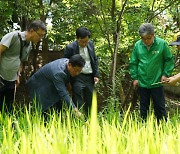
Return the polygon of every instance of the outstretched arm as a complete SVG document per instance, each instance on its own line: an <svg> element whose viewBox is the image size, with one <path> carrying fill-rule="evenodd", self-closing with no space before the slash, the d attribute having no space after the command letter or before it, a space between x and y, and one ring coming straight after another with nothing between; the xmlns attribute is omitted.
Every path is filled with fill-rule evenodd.
<svg viewBox="0 0 180 154"><path fill-rule="evenodd" d="M171 85L177 85L178 82L180 82L180 73L179 73L175 75L170 77L167 79L167 83Z"/></svg>
<svg viewBox="0 0 180 154"><path fill-rule="evenodd" d="M54 76L54 78L53 82L56 89L59 95L64 102L70 107L71 107L76 116L79 118L83 117L83 114L81 112L80 113L78 109L73 102L72 99L69 94L67 90L65 82L65 78L64 78L63 74L58 74Z"/></svg>

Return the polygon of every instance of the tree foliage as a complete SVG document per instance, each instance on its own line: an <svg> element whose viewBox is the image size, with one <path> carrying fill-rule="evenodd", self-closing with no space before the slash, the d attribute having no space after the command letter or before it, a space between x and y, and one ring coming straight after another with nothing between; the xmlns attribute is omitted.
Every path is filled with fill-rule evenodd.
<svg viewBox="0 0 180 154"><path fill-rule="evenodd" d="M120 100L122 103L127 101L128 97L126 97L124 93L130 94L126 85L130 85L128 74L128 67L129 57L133 48L134 43L139 39L138 32L138 27L145 22L150 22L155 26L156 34L170 42L174 33L180 30L180 0L82 0L13 0L15 1L8 0L0 0L0 17L2 22L0 24L1 29L0 36L1 36L12 29L15 22L19 24L23 30L31 20L38 19L45 21L49 18L52 22L52 28L48 31L48 35L43 42L43 52L45 57L48 46L57 45L57 50L62 50L65 46L67 44L75 39L75 29L80 26L85 26L91 30L91 39L95 42L96 48L96 52L99 58L101 79L99 86L102 95L108 98L109 96ZM34 66L37 58L35 55Z"/></svg>

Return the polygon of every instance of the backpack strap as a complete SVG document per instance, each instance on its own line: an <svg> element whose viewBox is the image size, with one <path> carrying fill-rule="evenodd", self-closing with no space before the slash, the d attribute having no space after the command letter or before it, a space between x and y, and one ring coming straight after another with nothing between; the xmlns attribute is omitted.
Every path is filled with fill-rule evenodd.
<svg viewBox="0 0 180 154"><path fill-rule="evenodd" d="M19 57L21 61L22 56L23 44L23 43L20 33L18 31L18 35L20 42L20 56Z"/></svg>

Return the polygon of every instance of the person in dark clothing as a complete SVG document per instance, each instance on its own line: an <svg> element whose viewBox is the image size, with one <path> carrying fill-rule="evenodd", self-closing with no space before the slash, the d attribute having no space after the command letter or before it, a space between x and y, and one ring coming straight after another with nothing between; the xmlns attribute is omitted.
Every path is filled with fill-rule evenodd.
<svg viewBox="0 0 180 154"><path fill-rule="evenodd" d="M64 56L65 58L69 58L75 54L79 54L85 59L86 63L81 73L72 80L72 96L74 103L80 108L84 107L83 108L86 114L88 114L92 104L92 96L94 88L94 85L98 83L99 81L98 61L97 56L96 56L93 42L90 39L90 35L91 35L90 31L86 28L85 27L81 27L76 30L76 40L73 42L67 45L64 52Z"/></svg>
<svg viewBox="0 0 180 154"><path fill-rule="evenodd" d="M99 81L98 61L97 56L96 56L93 42L90 39L90 32L87 28L83 27L81 27L76 30L76 40L73 42L67 45L64 52L64 56L65 58L69 58L75 54L79 54L85 59L86 63L81 73L77 76L73 78L72 83L72 98L74 102L77 106L79 108L83 108L86 114L88 114L92 104L92 96L94 88L94 85L98 83Z"/></svg>
<svg viewBox="0 0 180 154"><path fill-rule="evenodd" d="M180 84L180 73L177 74L168 78L167 81L168 79L167 83L173 86L179 86ZM178 54L180 50L180 32L178 32L174 37L174 41L169 44L171 46L177 46Z"/></svg>
<svg viewBox="0 0 180 154"><path fill-rule="evenodd" d="M31 99L36 99L36 103L39 110L42 110L42 112L45 112L51 107L57 103L62 103L64 102L75 111L75 112L77 116L81 116L81 114L78 110L71 98L68 92L66 87L69 82L70 82L70 78L75 76L79 74L84 66L85 64L85 60L78 54L76 54L69 59L65 58L59 59L49 63L45 65L41 68L28 79L27 84L29 92Z"/></svg>

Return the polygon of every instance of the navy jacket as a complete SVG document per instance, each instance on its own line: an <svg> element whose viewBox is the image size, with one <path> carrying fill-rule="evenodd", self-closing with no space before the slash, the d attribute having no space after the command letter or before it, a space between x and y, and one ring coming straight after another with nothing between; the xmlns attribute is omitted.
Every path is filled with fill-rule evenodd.
<svg viewBox="0 0 180 154"><path fill-rule="evenodd" d="M87 47L89 54L91 62L91 64L93 72L93 76L95 77L99 77L98 64L98 60L94 50L94 45L92 41L89 41ZM74 55L77 54L79 54L79 46L77 41L72 42L71 44L67 45L64 52L64 56L65 58L69 58Z"/></svg>
<svg viewBox="0 0 180 154"><path fill-rule="evenodd" d="M69 107L71 104L74 108L75 106L66 88L67 83L70 81L70 75L67 69L67 65L69 60L67 58L63 58L54 61L45 65L41 68L34 74L29 79L27 82L28 87L31 99L35 98L36 96L36 102L40 104L42 108L42 112L46 110L54 104L60 101L63 101L67 103Z"/></svg>

